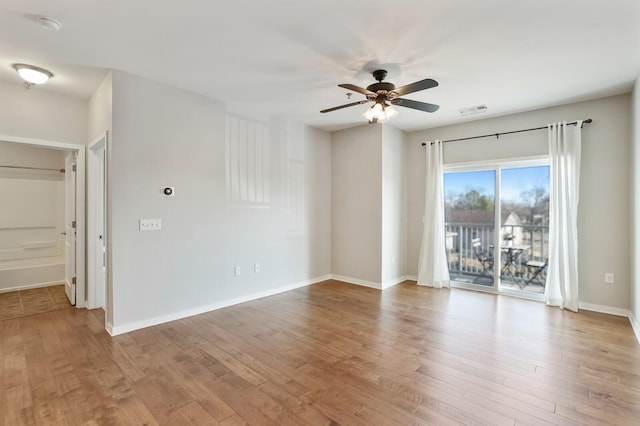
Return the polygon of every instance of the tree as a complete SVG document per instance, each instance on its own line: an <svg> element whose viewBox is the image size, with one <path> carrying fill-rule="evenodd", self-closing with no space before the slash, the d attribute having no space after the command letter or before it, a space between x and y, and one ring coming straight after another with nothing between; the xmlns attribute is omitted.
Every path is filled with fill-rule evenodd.
<svg viewBox="0 0 640 426"><path fill-rule="evenodd" d="M532 224L545 225L548 223L549 202L549 196L546 189L541 187L537 187L527 191L523 191L520 195L521 205L524 213L526 213L520 217L524 218L526 223Z"/></svg>
<svg viewBox="0 0 640 426"><path fill-rule="evenodd" d="M461 210L475 210L492 211L494 207L493 199L484 194L480 190L472 189L465 193L451 194L452 193L447 194L445 202L447 208Z"/></svg>

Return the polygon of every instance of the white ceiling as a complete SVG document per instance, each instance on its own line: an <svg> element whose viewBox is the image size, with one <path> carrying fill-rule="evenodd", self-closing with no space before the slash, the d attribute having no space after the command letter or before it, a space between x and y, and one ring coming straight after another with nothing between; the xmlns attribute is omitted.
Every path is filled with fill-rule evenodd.
<svg viewBox="0 0 640 426"><path fill-rule="evenodd" d="M408 131L627 92L640 73L640 0L540 0L530 1L498 0L384 0L240 0L228 1L178 0L2 0L0 7L0 80L20 83L11 63L22 62L47 68L56 75L49 83L31 90L53 90L88 99L109 69L117 69L225 101L230 109L258 115L281 115L328 131L363 124L365 104L321 115L318 111L364 98L356 93L350 101L338 83L350 83L364 87L374 82L370 72L381 67L390 71L387 80L399 86L433 77L441 86L409 95L405 98L442 105L434 115L401 107L393 125ZM40 14L60 21L64 27L58 32L41 29L34 19ZM488 112L480 116L461 118L457 109L487 103Z"/></svg>

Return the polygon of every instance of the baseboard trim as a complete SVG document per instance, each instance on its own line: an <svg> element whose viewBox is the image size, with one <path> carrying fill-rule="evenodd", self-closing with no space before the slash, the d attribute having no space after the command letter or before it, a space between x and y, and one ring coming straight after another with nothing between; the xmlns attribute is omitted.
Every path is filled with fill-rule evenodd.
<svg viewBox="0 0 640 426"><path fill-rule="evenodd" d="M629 320L638 342L640 345L640 325L634 315L632 311L629 315Z"/></svg>
<svg viewBox="0 0 640 426"><path fill-rule="evenodd" d="M335 275L331 274L331 279L348 283L376 289L382 290L381 283L377 283L369 281L339 275Z"/></svg>
<svg viewBox="0 0 640 426"><path fill-rule="evenodd" d="M215 303L188 309L127 324L116 326L111 324L107 324L106 328L110 335L114 336L149 327L181 319L209 312L231 306L271 296L331 279L331 275L326 275L301 282L248 295Z"/></svg>
<svg viewBox="0 0 640 426"><path fill-rule="evenodd" d="M46 282L13 287L9 288L4 288L0 289L0 293L10 292L17 291L33 289L38 288L48 287L58 285L64 285L64 282L58 281L54 281L50 282Z"/></svg>
<svg viewBox="0 0 640 426"><path fill-rule="evenodd" d="M384 284L363 280L355 278L338 275L331 275L331 279L343 282L381 290L385 290L396 285L406 281L410 278L406 276L399 277L393 280L388 281Z"/></svg>
<svg viewBox="0 0 640 426"><path fill-rule="evenodd" d="M409 275L405 276L406 281L407 280L414 281L417 283L418 279L417 276Z"/></svg>
<svg viewBox="0 0 640 426"><path fill-rule="evenodd" d="M631 311L619 308L602 305L593 304L589 303L579 302L579 309L618 316L627 317L631 317Z"/></svg>
<svg viewBox="0 0 640 426"><path fill-rule="evenodd" d="M396 285L406 281L408 277L404 276L403 277L399 277L393 280L389 281L388 281L382 285L382 290L385 290Z"/></svg>

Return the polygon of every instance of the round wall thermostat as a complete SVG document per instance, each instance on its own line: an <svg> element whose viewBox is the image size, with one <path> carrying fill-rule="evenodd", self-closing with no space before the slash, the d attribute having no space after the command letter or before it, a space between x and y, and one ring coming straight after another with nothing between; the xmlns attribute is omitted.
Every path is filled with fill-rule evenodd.
<svg viewBox="0 0 640 426"><path fill-rule="evenodd" d="M162 190L163 195L168 196L175 196L175 187L165 186L161 188Z"/></svg>

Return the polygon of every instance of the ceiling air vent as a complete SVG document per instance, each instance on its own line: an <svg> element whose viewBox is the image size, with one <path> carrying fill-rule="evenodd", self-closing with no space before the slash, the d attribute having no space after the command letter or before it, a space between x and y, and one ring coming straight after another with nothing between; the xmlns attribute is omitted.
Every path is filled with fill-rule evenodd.
<svg viewBox="0 0 640 426"><path fill-rule="evenodd" d="M480 105L469 107L459 109L461 116L468 116L486 112L487 110L487 105L485 104L481 104L483 105Z"/></svg>

